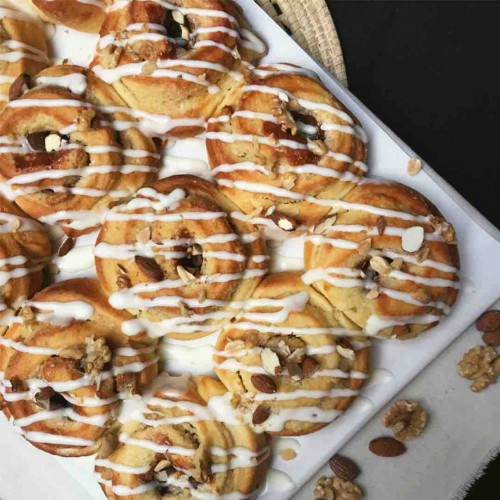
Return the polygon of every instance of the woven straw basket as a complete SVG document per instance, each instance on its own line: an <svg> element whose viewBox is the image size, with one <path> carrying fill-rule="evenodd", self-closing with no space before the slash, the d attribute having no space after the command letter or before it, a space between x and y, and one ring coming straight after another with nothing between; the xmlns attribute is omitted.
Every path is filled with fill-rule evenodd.
<svg viewBox="0 0 500 500"><path fill-rule="evenodd" d="M337 32L325 0L254 0L279 24L306 50L329 70L343 85L347 86L346 71L341 47Z"/></svg>

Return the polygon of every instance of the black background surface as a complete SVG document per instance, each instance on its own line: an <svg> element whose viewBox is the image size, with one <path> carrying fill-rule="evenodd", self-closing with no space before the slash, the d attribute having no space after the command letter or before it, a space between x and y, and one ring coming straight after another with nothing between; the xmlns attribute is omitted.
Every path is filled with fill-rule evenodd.
<svg viewBox="0 0 500 500"><path fill-rule="evenodd" d="M499 193L500 163L500 1L383 1L327 0L333 15L344 53L350 90L496 226L500 226ZM500 469L500 457L488 467L487 473L470 490L467 500L492 500L499 497L498 489ZM491 397L498 397L498 385L487 389L492 392ZM499 443L491 443L492 448Z"/></svg>

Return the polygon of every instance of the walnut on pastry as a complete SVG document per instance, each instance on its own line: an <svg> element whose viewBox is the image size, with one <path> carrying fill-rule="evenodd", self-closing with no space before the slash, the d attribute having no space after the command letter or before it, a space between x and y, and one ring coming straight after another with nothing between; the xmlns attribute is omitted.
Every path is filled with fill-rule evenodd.
<svg viewBox="0 0 500 500"><path fill-rule="evenodd" d="M92 33L98 33L105 18L105 9L112 4L114 0L18 0L25 4L35 13L39 15L44 21L55 24L61 24L78 31Z"/></svg>
<svg viewBox="0 0 500 500"><path fill-rule="evenodd" d="M298 273L286 272L267 276L257 289L236 321L227 325L218 339L214 361L216 373L229 390L238 396L240 409L254 425L256 429L275 435L301 435L314 432L326 426L351 405L368 374L369 366L369 343L359 336L363 333L333 308L325 298L304 283Z"/></svg>
<svg viewBox="0 0 500 500"><path fill-rule="evenodd" d="M120 445L108 458L96 460L96 475L106 496L111 499L124 495L130 498L167 499L217 497L252 498L261 483L269 463L270 450L265 435L256 433L248 426L238 420L230 404L230 396L220 382L206 376L198 377L166 377L162 374L156 384L158 388L154 398L149 400L145 412L138 421L130 422L124 426L119 437Z"/></svg>
<svg viewBox="0 0 500 500"><path fill-rule="evenodd" d="M47 53L47 47L42 23L34 17L10 7L0 6L0 111L4 109L10 99L23 93L30 78L49 65Z"/></svg>
<svg viewBox="0 0 500 500"><path fill-rule="evenodd" d="M238 312L242 302L250 296L268 269L265 245L256 228L236 213L234 205L218 192L214 184L194 176L180 175L161 180L139 191L137 196L128 203L116 207L107 217L99 236L95 251L97 272L102 286L111 296L110 301L114 307L126 309L139 318L127 326L133 331L146 330L154 337L166 335L182 339L192 339L213 333Z"/></svg>
<svg viewBox="0 0 500 500"><path fill-rule="evenodd" d="M331 207L337 212L335 222L324 232L314 232L306 237L305 254L306 273L304 279L324 295L335 306L369 335L406 339L414 337L434 326L447 314L457 298L459 286L458 276L459 259L453 226L446 222L435 206L415 190L394 182L374 180L365 182L358 186L341 201L333 201Z"/></svg>
<svg viewBox="0 0 500 500"><path fill-rule="evenodd" d="M63 65L50 68L37 75L33 81L37 86L10 102L0 118L0 177L10 191L10 195L23 210L33 217L50 224L60 223L70 237L89 232L99 224L102 211L121 198L126 198L155 177L158 155L153 141L141 133L135 125L136 121L120 112L126 106L112 88L100 80L89 70L76 66Z"/></svg>
<svg viewBox="0 0 500 500"><path fill-rule="evenodd" d="M239 8L230 0L174 0L170 2L142 1L132 0L109 11L101 31L101 38L92 66L96 74L112 85L132 109L155 115L155 121L161 114L165 119L156 130L156 134L183 137L196 135L204 131L206 121L227 93L243 75L246 68L242 61L251 61L265 53L265 46L248 28Z"/></svg>
<svg viewBox="0 0 500 500"><path fill-rule="evenodd" d="M2 390L5 402L4 411L21 430L24 437L35 446L47 452L62 456L83 456L95 454L114 419L113 412L119 399L137 394L157 376L156 341L143 336L127 336L121 332L121 324L131 318L127 312L114 310L108 303L108 299L94 279L80 278L52 285L35 295L32 301L26 302L4 337L0 350L0 369L3 373Z"/></svg>
<svg viewBox="0 0 500 500"><path fill-rule="evenodd" d="M209 123L207 131L207 148L210 165L222 192L228 196L247 214L259 213L263 217L269 217L269 210L288 216L298 224L313 225L329 212L329 206L321 198L342 198L360 181L366 169L366 136L358 121L321 83L311 72L290 64L267 64L253 70L245 81L227 96Z"/></svg>

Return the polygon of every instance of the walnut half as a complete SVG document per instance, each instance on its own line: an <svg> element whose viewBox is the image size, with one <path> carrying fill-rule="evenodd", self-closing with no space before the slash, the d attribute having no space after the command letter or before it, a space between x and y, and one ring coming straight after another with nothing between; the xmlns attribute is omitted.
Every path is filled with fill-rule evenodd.
<svg viewBox="0 0 500 500"><path fill-rule="evenodd" d="M400 441L404 441L412 439L418 436L426 426L427 420L427 413L417 401L399 400L388 411L384 417L383 423L385 427L390 427L393 431L396 438Z"/></svg>
<svg viewBox="0 0 500 500"><path fill-rule="evenodd" d="M458 364L459 374L463 377L474 381L469 388L474 392L480 392L487 388L490 384L495 383L500 373L500 358L495 348L490 346L476 346L464 354L463 358Z"/></svg>
<svg viewBox="0 0 500 500"><path fill-rule="evenodd" d="M314 491L314 496L315 500L361 500L363 496L361 488L354 483L340 479L339 477L320 477L317 482Z"/></svg>

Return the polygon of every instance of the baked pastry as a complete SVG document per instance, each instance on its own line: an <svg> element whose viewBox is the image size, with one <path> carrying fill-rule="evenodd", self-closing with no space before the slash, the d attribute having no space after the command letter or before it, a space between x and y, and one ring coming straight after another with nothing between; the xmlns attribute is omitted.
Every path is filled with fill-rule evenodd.
<svg viewBox="0 0 500 500"><path fill-rule="evenodd" d="M218 192L214 184L194 176L180 175L160 180L143 189L127 204L115 207L107 217L99 236L95 252L98 277L104 290L111 295L110 302L115 308L127 310L137 316L137 320L124 324L124 331L129 333L147 330L152 337L168 336L183 339L192 339L213 333L234 316L241 306L241 302L250 296L266 272L267 257L264 243L254 226L232 214L234 205Z"/></svg>
<svg viewBox="0 0 500 500"><path fill-rule="evenodd" d="M265 436L257 434L248 426L235 419L231 411L225 412L222 407L227 405L229 395L221 383L207 376L197 377L171 377L150 401L140 421L126 424L119 437L120 445L108 458L96 460L96 474L101 485L108 498L150 499L207 498L251 498L261 483L268 465L269 449Z"/></svg>
<svg viewBox="0 0 500 500"><path fill-rule="evenodd" d="M43 268L52 253L49 241L41 225L28 217L22 211L0 196L0 346L2 341L1 336L7 328L10 318L25 299L29 298L42 287Z"/></svg>
<svg viewBox="0 0 500 500"><path fill-rule="evenodd" d="M241 60L250 61L265 53L265 46L247 27L240 10L231 0L174 0L170 2L132 0L127 2L118 2L109 10L102 28L96 57L92 63L93 69L98 76L113 86L132 109L142 111L142 116L159 122L152 133L183 137L196 135L205 131L205 121L209 118L230 88L241 78L244 67Z"/></svg>
<svg viewBox="0 0 500 500"><path fill-rule="evenodd" d="M33 217L50 224L60 223L67 233L74 236L90 230L99 224L104 210L119 199L128 197L156 176L158 155L153 141L142 134L135 126L137 122L121 112L125 105L110 86L101 81L89 70L76 66L56 66L42 72L34 79L38 86L25 92L19 99L10 102L0 118L0 178L10 190L10 195L23 210Z"/></svg>
<svg viewBox="0 0 500 500"><path fill-rule="evenodd" d="M305 251L306 273L303 280L312 285L334 305L369 335L405 339L414 337L438 323L448 312L456 300L459 287L458 275L459 259L453 227L444 220L438 209L419 193L409 187L393 182L370 180L359 185L341 201L334 204L332 210L338 211L306 238Z"/></svg>
<svg viewBox="0 0 500 500"><path fill-rule="evenodd" d="M61 24L78 31L92 33L98 33L105 18L106 7L112 4L114 0L17 0L25 4L41 16L43 20L55 24Z"/></svg>
<svg viewBox="0 0 500 500"><path fill-rule="evenodd" d="M252 78L227 96L213 118L209 120L207 132L207 150L212 171L222 192L232 199L247 214L266 217L286 232L304 224L309 226L315 223L329 211L328 204L321 199L340 199L352 190L366 170L366 136L357 120L310 72L289 64L268 64L254 70Z"/></svg>
<svg viewBox="0 0 500 500"><path fill-rule="evenodd" d="M36 74L48 65L47 47L42 23L30 15L0 4L0 22L1 26L0 37L1 50L0 57L0 111L4 109L9 100L9 96L14 96L21 93L24 82L20 79L13 85L17 78L22 74L27 78Z"/></svg>
<svg viewBox="0 0 500 500"><path fill-rule="evenodd" d="M130 337L120 332L121 323L131 317L126 312L114 310L108 303L107 297L100 288L97 280L82 278L54 284L40 292L24 306L4 337L0 351L0 369L3 373L3 392L6 412L21 430L23 436L35 446L47 452L62 456L82 456L95 454L114 417L113 413L118 400L138 393L156 377L158 357L155 352L157 342L144 336Z"/></svg>
<svg viewBox="0 0 500 500"><path fill-rule="evenodd" d="M369 373L369 345L350 321L333 308L328 301L313 289L303 283L299 273L285 272L267 276L247 303L245 309L236 322L229 323L219 337L214 362L216 373L228 390L240 396L240 409L259 431L265 431L274 435L302 435L314 432L326 426L350 406Z"/></svg>

